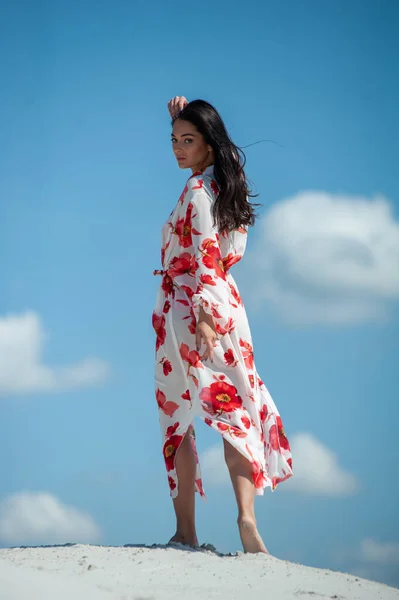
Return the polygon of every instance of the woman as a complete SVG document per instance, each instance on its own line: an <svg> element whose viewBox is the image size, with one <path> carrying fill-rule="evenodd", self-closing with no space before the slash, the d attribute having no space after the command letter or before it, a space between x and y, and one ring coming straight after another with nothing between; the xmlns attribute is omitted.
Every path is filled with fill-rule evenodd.
<svg viewBox="0 0 399 600"><path fill-rule="evenodd" d="M238 506L238 526L244 552L268 552L256 528L254 500L256 494L263 494L265 486L275 490L276 484L292 476L292 463L289 444L277 409L255 368L250 331L245 310L230 269L244 254L248 227L255 223L254 207L248 200L249 193L238 147L233 144L217 111L207 102L199 100L188 103L184 97L177 97L168 104L172 120L172 147L179 167L193 171L178 201L162 229L161 269L153 272L162 278L153 315L153 326L156 332L156 392L163 438L163 453L176 515L176 532L170 541L193 546L198 546L195 523L195 491L205 498L196 448L193 420L197 415L223 437L224 452Z"/></svg>

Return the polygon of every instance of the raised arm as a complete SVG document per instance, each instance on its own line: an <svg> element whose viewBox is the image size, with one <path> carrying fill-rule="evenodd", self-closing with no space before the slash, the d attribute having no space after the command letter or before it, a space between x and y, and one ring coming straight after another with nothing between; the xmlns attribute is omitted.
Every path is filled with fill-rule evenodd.
<svg viewBox="0 0 399 600"><path fill-rule="evenodd" d="M168 107L169 113L172 119L175 119L178 115L188 103L187 99L183 96L175 96L175 97L171 99L168 103Z"/></svg>

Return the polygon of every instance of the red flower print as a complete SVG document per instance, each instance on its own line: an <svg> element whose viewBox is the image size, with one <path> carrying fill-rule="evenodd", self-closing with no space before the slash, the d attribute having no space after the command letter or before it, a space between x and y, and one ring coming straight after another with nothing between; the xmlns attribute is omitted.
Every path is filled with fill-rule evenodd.
<svg viewBox="0 0 399 600"><path fill-rule="evenodd" d="M217 422L216 424L219 431L223 432L227 432L233 437L239 438L243 438L247 437L248 434L244 431L237 427L221 422Z"/></svg>
<svg viewBox="0 0 399 600"><path fill-rule="evenodd" d="M208 426L211 426L212 424L212 420L208 418L205 418L204 421Z"/></svg>
<svg viewBox="0 0 399 600"><path fill-rule="evenodd" d="M284 430L281 418L277 415L277 423L270 428L269 435L269 441L271 445L273 450L277 450L281 447L286 450L290 450L289 442Z"/></svg>
<svg viewBox="0 0 399 600"><path fill-rule="evenodd" d="M169 312L171 305L169 300L166 300L163 307L163 313L167 314Z"/></svg>
<svg viewBox="0 0 399 600"><path fill-rule="evenodd" d="M226 276L224 269L223 261L220 252L220 248L216 245L214 240L208 238L203 241L201 248L201 252L203 253L202 262L206 267L215 271L215 275L225 280Z"/></svg>
<svg viewBox="0 0 399 600"><path fill-rule="evenodd" d="M180 275L187 274L194 277L196 272L198 268L198 264L194 256L188 252L180 254L172 259L168 271L173 279L174 278Z"/></svg>
<svg viewBox="0 0 399 600"><path fill-rule="evenodd" d="M222 336L228 333L231 333L235 328L235 324L234 319L230 317L228 320L226 327L224 329L218 322L216 325L216 329L217 333Z"/></svg>
<svg viewBox="0 0 399 600"><path fill-rule="evenodd" d="M164 358L160 361L163 367L163 372L166 377L171 371L172 373L172 365L170 361L165 358Z"/></svg>
<svg viewBox="0 0 399 600"><path fill-rule="evenodd" d="M211 414L218 414L231 412L242 406L242 399L237 395L237 390L234 386L223 381L216 381L209 386L202 389L200 393L200 397L206 407L205 410Z"/></svg>
<svg viewBox="0 0 399 600"><path fill-rule="evenodd" d="M203 365L201 364L200 357L199 353L195 350L190 351L188 345L184 343L182 343L180 347L180 353L182 360L183 360L189 363L189 365L198 368L203 368Z"/></svg>
<svg viewBox="0 0 399 600"><path fill-rule="evenodd" d="M211 188L214 194L217 195L219 194L219 188L215 180L213 179L212 178L210 185Z"/></svg>
<svg viewBox="0 0 399 600"><path fill-rule="evenodd" d="M165 315L158 315L153 311L152 318L152 324L157 336L156 341L156 351L158 351L160 347L164 344L166 338L165 319Z"/></svg>
<svg viewBox="0 0 399 600"><path fill-rule="evenodd" d="M251 344L245 341L240 338L239 343L240 345L243 349L242 354L244 358L245 366L246 364L247 368L253 370L254 366L253 350Z"/></svg>
<svg viewBox="0 0 399 600"><path fill-rule="evenodd" d="M196 332L196 322L197 324L196 318L194 312L194 311L191 307L190 312L190 322L188 328L191 334L192 333L194 336Z"/></svg>
<svg viewBox="0 0 399 600"><path fill-rule="evenodd" d="M238 292L237 288L234 286L229 282L229 287L233 297L238 305L243 305L243 303L240 295Z"/></svg>
<svg viewBox="0 0 399 600"><path fill-rule="evenodd" d="M170 471L174 469L174 465L175 455L183 439L183 436L176 435L172 435L171 437L166 440L163 449L163 453L167 471Z"/></svg>
<svg viewBox="0 0 399 600"><path fill-rule="evenodd" d="M217 307L217 305L213 304L212 303L211 310L212 314L215 319L221 319L222 317L222 316L218 310Z"/></svg>
<svg viewBox="0 0 399 600"><path fill-rule="evenodd" d="M179 426L180 425L179 422L176 422L176 423L168 427L166 431L166 436L169 437L173 435L175 433Z"/></svg>
<svg viewBox="0 0 399 600"><path fill-rule="evenodd" d="M276 425L272 425L269 431L269 441L273 450L278 450L279 448L279 439L278 435L277 426Z"/></svg>
<svg viewBox="0 0 399 600"><path fill-rule="evenodd" d="M217 284L209 274L202 274L200 277L200 283L206 285L216 286Z"/></svg>
<svg viewBox="0 0 399 600"><path fill-rule="evenodd" d="M235 264L241 260L241 257L242 256L230 253L227 256L222 259L223 265L223 267L226 273L234 264Z"/></svg>
<svg viewBox="0 0 399 600"><path fill-rule="evenodd" d="M273 487L274 488L280 483L285 481L286 480L290 477L291 477L292 473L287 472L282 468L283 477L277 478L275 477L272 479ZM287 462L289 465L292 472L292 459L288 459Z"/></svg>
<svg viewBox="0 0 399 600"><path fill-rule="evenodd" d="M230 347L224 354L224 360L226 365L235 367L237 365L238 361L235 359L233 351Z"/></svg>
<svg viewBox="0 0 399 600"><path fill-rule="evenodd" d="M290 449L290 445L287 437L280 417L277 418L277 419L279 430L280 446L284 449L289 451Z"/></svg>
<svg viewBox="0 0 399 600"><path fill-rule="evenodd" d="M190 247L192 244L191 230L191 226L186 224L184 218L177 220L175 227L174 233L178 235L179 239L179 245L186 248Z"/></svg>
<svg viewBox="0 0 399 600"><path fill-rule="evenodd" d="M173 481L172 477L168 476L168 480L169 486L172 491L176 488L176 484L174 480Z"/></svg>
<svg viewBox="0 0 399 600"><path fill-rule="evenodd" d="M253 460L252 465L252 471L253 481L256 489L262 489L266 480L265 474L261 468L259 462Z"/></svg>
<svg viewBox="0 0 399 600"><path fill-rule="evenodd" d="M250 419L246 416L242 416L241 419L242 422L247 429L249 429L251 425Z"/></svg>
<svg viewBox="0 0 399 600"><path fill-rule="evenodd" d="M181 285L180 288L180 289L184 291L189 299L192 299L193 294L194 296L194 291L189 287L185 285Z"/></svg>
<svg viewBox="0 0 399 600"><path fill-rule="evenodd" d="M261 409L260 412L260 418L263 423L266 419L268 414L268 409L266 404L264 404Z"/></svg>
<svg viewBox="0 0 399 600"><path fill-rule="evenodd" d="M189 315L186 316L181 319L184 320L190 319L190 321L188 325L188 329L194 336L196 332L196 325L197 323L193 308L191 306Z"/></svg>
<svg viewBox="0 0 399 600"><path fill-rule="evenodd" d="M161 390L157 389L156 392L156 397L157 403L159 407L167 416L172 417L176 411L179 407L179 405L172 401L167 401L165 394Z"/></svg>
<svg viewBox="0 0 399 600"><path fill-rule="evenodd" d="M250 455L253 463L255 460L251 451L251 450L247 443L245 446L245 447L249 455Z"/></svg>
<svg viewBox="0 0 399 600"><path fill-rule="evenodd" d="M190 392L187 388L186 392L185 392L181 395L182 399L183 399L187 400L191 402L191 397Z"/></svg>
<svg viewBox="0 0 399 600"><path fill-rule="evenodd" d="M254 378L253 374L249 374L248 377L250 384L251 388L255 387L254 386Z"/></svg>
<svg viewBox="0 0 399 600"><path fill-rule="evenodd" d="M187 375L191 377L197 389L199 384L198 378L193 374L189 372L192 367L199 369L199 368L203 369L204 367L201 362L199 353L195 350L190 351L187 344L182 343L180 349L180 354L183 361L188 362L188 366Z"/></svg>
<svg viewBox="0 0 399 600"><path fill-rule="evenodd" d="M238 427L233 426L229 426L229 433L233 436L231 437L243 438L247 437L248 434L244 431L242 430Z"/></svg>
<svg viewBox="0 0 399 600"><path fill-rule="evenodd" d="M219 422L217 422L217 427L219 431L228 431L229 429L229 425L225 423Z"/></svg>
<svg viewBox="0 0 399 600"><path fill-rule="evenodd" d="M201 496L205 496L203 487L201 479L196 479L195 482L197 486L199 492Z"/></svg>
<svg viewBox="0 0 399 600"><path fill-rule="evenodd" d="M192 233L199 235L199 232L192 228L191 224L192 222L192 216L193 204L191 203L187 206L187 210L184 218L178 219L174 228L173 231L174 234L178 235L179 239L179 245L185 248L189 248L192 244Z"/></svg>
<svg viewBox="0 0 399 600"><path fill-rule="evenodd" d="M171 277L168 273L164 273L162 279L162 284L161 286L164 292L166 297L170 295L171 295L173 299L173 296L174 298L175 292L173 281Z"/></svg>
<svg viewBox="0 0 399 600"><path fill-rule="evenodd" d="M184 306L188 306L187 307L189 306L189 302L187 300L181 299L179 299L176 301Z"/></svg>
<svg viewBox="0 0 399 600"><path fill-rule="evenodd" d="M204 181L205 180L199 179L197 181L197 185L193 186L192 187L193 191L195 189L201 189L203 187Z"/></svg>
<svg viewBox="0 0 399 600"><path fill-rule="evenodd" d="M170 244L170 242L167 242L165 246L161 248L161 264L164 265L165 261L165 253L168 248Z"/></svg>
<svg viewBox="0 0 399 600"><path fill-rule="evenodd" d="M178 202L181 204L182 204L186 195L188 191L188 186L186 185L182 193L179 198Z"/></svg>

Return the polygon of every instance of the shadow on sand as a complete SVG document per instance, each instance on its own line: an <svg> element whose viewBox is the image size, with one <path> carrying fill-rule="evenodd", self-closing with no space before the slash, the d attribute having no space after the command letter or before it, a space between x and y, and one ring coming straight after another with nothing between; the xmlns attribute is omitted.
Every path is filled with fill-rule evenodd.
<svg viewBox="0 0 399 600"><path fill-rule="evenodd" d="M137 544L129 543L122 546L113 546L98 544L88 544L67 542L69 543L62 544L33 545L15 546L9 548L11 549L54 548L70 547L80 545L87 545L95 547L116 548L130 548L153 549L166 549L171 548L187 552L210 552L220 557L228 557L239 556L241 552L230 553L224 554L220 552L211 544L202 543L202 545L195 547L187 546L179 543L157 544L155 543L150 545L144 544Z"/></svg>

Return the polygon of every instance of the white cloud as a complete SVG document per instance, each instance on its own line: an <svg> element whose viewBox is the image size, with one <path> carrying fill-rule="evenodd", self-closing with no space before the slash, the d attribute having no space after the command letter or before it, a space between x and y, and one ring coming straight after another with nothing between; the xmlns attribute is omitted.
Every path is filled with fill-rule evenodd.
<svg viewBox="0 0 399 600"><path fill-rule="evenodd" d="M90 515L74 507L63 504L51 494L42 492L22 492L9 496L0 503L0 540L3 544L12 545L27 545L60 544L71 542L89 543L98 542L101 535L100 530Z"/></svg>
<svg viewBox="0 0 399 600"><path fill-rule="evenodd" d="M382 542L377 541L369 537L364 539L355 545L345 545L332 551L331 557L334 564L334 569L353 574L368 579L376 581L380 581L388 585L399 587L399 541Z"/></svg>
<svg viewBox="0 0 399 600"><path fill-rule="evenodd" d="M10 315L0 318L0 396L10 394L24 394L34 392L44 392L67 389L91 385L104 381L108 373L108 367L107 363L97 358L87 358L73 365L61 367L50 367L42 363L42 353L46 336L38 315L33 312L28 312L18 315Z"/></svg>
<svg viewBox="0 0 399 600"><path fill-rule="evenodd" d="M279 486L279 491L291 492L312 495L335 496L344 496L349 495L357 491L358 485L356 478L340 466L334 453L309 433L298 433L291 436L290 440L293 458L294 476ZM203 471L205 484L224 486L231 484L224 458L223 445L217 445L207 449L201 456L201 466Z"/></svg>
<svg viewBox="0 0 399 600"><path fill-rule="evenodd" d="M308 191L276 203L260 222L260 236L251 253L251 264L256 270L256 293L254 300L257 304L267 300L284 320L292 323L307 324L327 323L332 324L349 324L371 320L385 320L389 315L390 303L399 300L399 224L394 218L390 204L382 196L370 199L345 195L334 195L326 192Z"/></svg>
<svg viewBox="0 0 399 600"><path fill-rule="evenodd" d="M370 538L366 538L361 543L360 554L359 558L364 561L369 563L384 564L384 565L391 564L395 564L399 565L399 542L389 542L381 543Z"/></svg>
<svg viewBox="0 0 399 600"><path fill-rule="evenodd" d="M230 476L224 458L223 444L218 444L220 445L212 446L204 451L200 459L201 469L203 473L205 484L220 486L225 486L230 484Z"/></svg>
<svg viewBox="0 0 399 600"><path fill-rule="evenodd" d="M290 441L293 459L294 476L279 487L283 490L289 492L296 492L304 494L332 496L347 496L357 491L358 485L355 476L343 469L339 464L335 454L312 435L308 433L296 433L291 436Z"/></svg>

